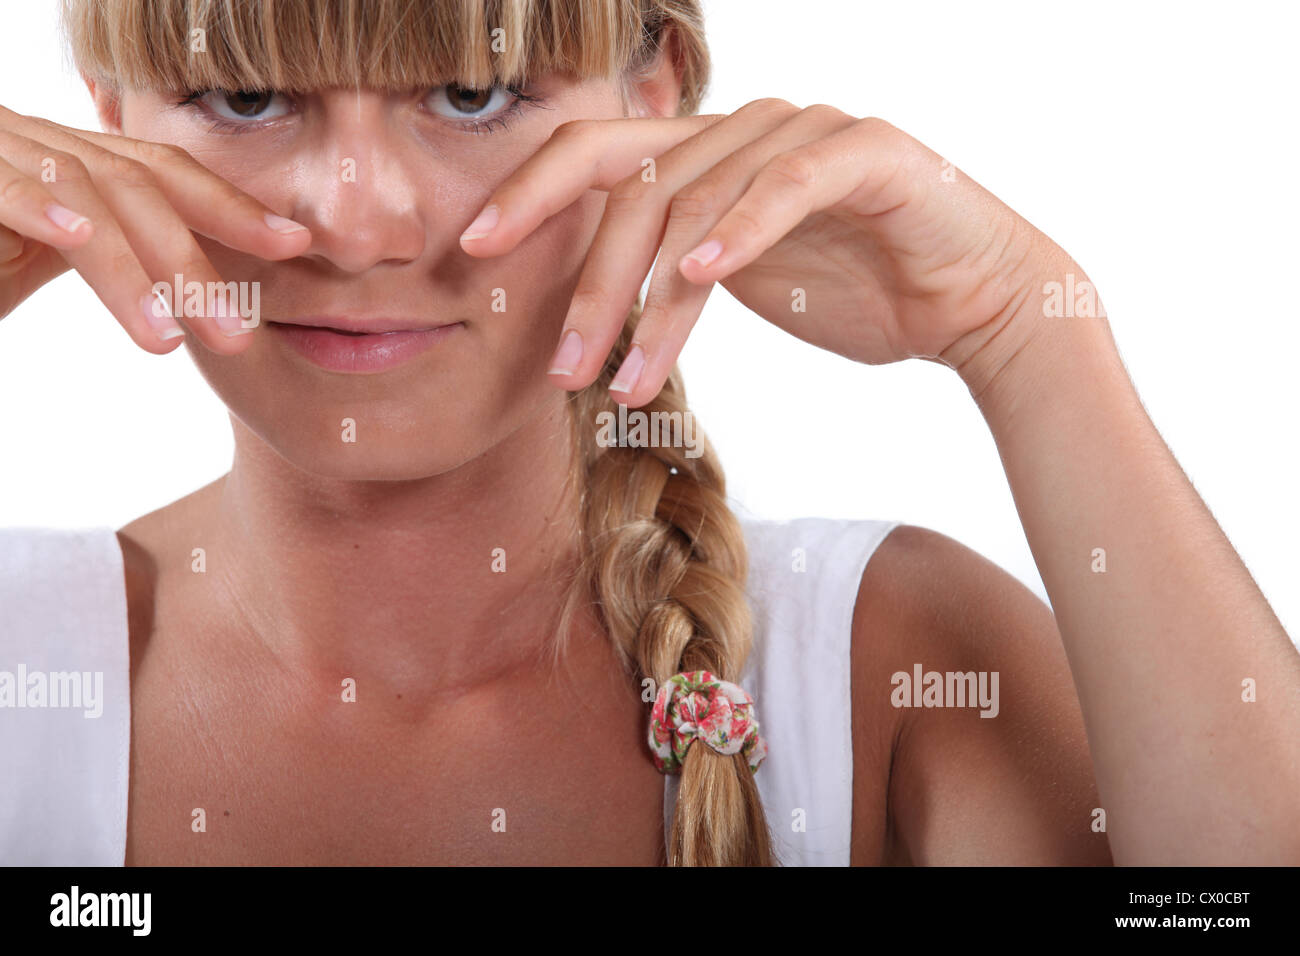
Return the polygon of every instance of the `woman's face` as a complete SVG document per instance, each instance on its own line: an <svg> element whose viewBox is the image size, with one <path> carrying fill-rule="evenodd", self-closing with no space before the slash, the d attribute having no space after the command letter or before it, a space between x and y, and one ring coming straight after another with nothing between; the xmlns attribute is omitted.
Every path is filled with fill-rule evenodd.
<svg viewBox="0 0 1300 956"><path fill-rule="evenodd" d="M205 378L237 418L291 463L316 475L345 478L412 479L446 472L500 443L529 420L559 408L565 396L545 375L580 268L603 209L603 194L593 192L549 219L507 256L479 260L463 252L458 239L499 184L567 120L624 116L618 85L551 76L526 88L538 102L519 102L503 87L477 96L452 86L409 95L324 89L304 96L211 94L188 106L160 93L125 92L121 101L121 133L132 138L176 144L214 172L312 232L312 244L299 259L269 262L196 237L224 282L256 283L260 323L246 352L222 357L192 341L191 354ZM352 361L359 339L280 323L326 326L335 321L373 330L449 328L367 341L385 345L359 368Z"/></svg>

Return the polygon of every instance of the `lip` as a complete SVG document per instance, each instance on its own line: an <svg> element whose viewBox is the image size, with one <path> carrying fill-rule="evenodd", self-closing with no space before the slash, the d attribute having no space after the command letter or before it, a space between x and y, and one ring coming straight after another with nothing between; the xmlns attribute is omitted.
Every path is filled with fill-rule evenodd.
<svg viewBox="0 0 1300 956"><path fill-rule="evenodd" d="M464 328L463 323L459 322L435 326L402 320L373 319L361 320L332 317L313 317L269 321L264 324L291 348L312 364L329 371L362 374L381 372L401 366Z"/></svg>

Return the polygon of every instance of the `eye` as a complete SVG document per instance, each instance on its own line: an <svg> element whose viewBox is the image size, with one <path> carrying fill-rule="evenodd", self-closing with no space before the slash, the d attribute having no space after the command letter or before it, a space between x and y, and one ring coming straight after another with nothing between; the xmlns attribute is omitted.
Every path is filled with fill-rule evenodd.
<svg viewBox="0 0 1300 956"><path fill-rule="evenodd" d="M515 96L511 90L497 84L482 91L452 84L448 84L430 91L425 102L434 113L445 118L455 120L476 119L489 116L512 104Z"/></svg>
<svg viewBox="0 0 1300 956"><path fill-rule="evenodd" d="M291 112L287 98L281 94L268 91L233 91L212 90L202 94L197 100L219 118L230 122L263 121L278 118Z"/></svg>

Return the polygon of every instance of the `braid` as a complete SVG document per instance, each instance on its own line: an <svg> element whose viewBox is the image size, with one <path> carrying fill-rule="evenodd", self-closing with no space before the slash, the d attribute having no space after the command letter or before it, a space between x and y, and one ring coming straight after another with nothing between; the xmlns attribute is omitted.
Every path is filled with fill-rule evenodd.
<svg viewBox="0 0 1300 956"><path fill-rule="evenodd" d="M582 495L582 569L565 605L559 633L564 634L575 602L590 594L594 598L606 631L630 675L654 680L656 688L681 671L707 670L723 680L736 681L751 647L752 627L744 589L748 559L741 527L726 502L724 477L710 443L701 437L702 455L689 458L682 447L603 447L596 442L597 413L619 409L607 388L627 352L641 309L637 302L599 378L571 401L576 448L575 473ZM774 860L757 786L743 754L721 755L706 746L691 746L684 761L669 841L669 865L772 865ZM688 414L680 373L675 367L664 388L642 411Z"/></svg>

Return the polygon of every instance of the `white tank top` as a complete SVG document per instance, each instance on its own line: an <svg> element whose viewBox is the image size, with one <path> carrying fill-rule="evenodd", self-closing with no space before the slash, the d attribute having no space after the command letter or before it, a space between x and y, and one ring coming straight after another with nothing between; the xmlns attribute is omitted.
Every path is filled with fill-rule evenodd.
<svg viewBox="0 0 1300 956"><path fill-rule="evenodd" d="M114 529L0 528L0 865L121 866L125 857L130 743L129 638L123 559ZM852 795L850 659L852 617L863 569L876 548L898 522L809 518L781 522L741 517L751 562L747 588L754 619L754 646L738 684L751 694L769 753L755 775L779 861L785 865L848 865L850 850ZM665 776L665 842L675 804L678 776Z"/></svg>

